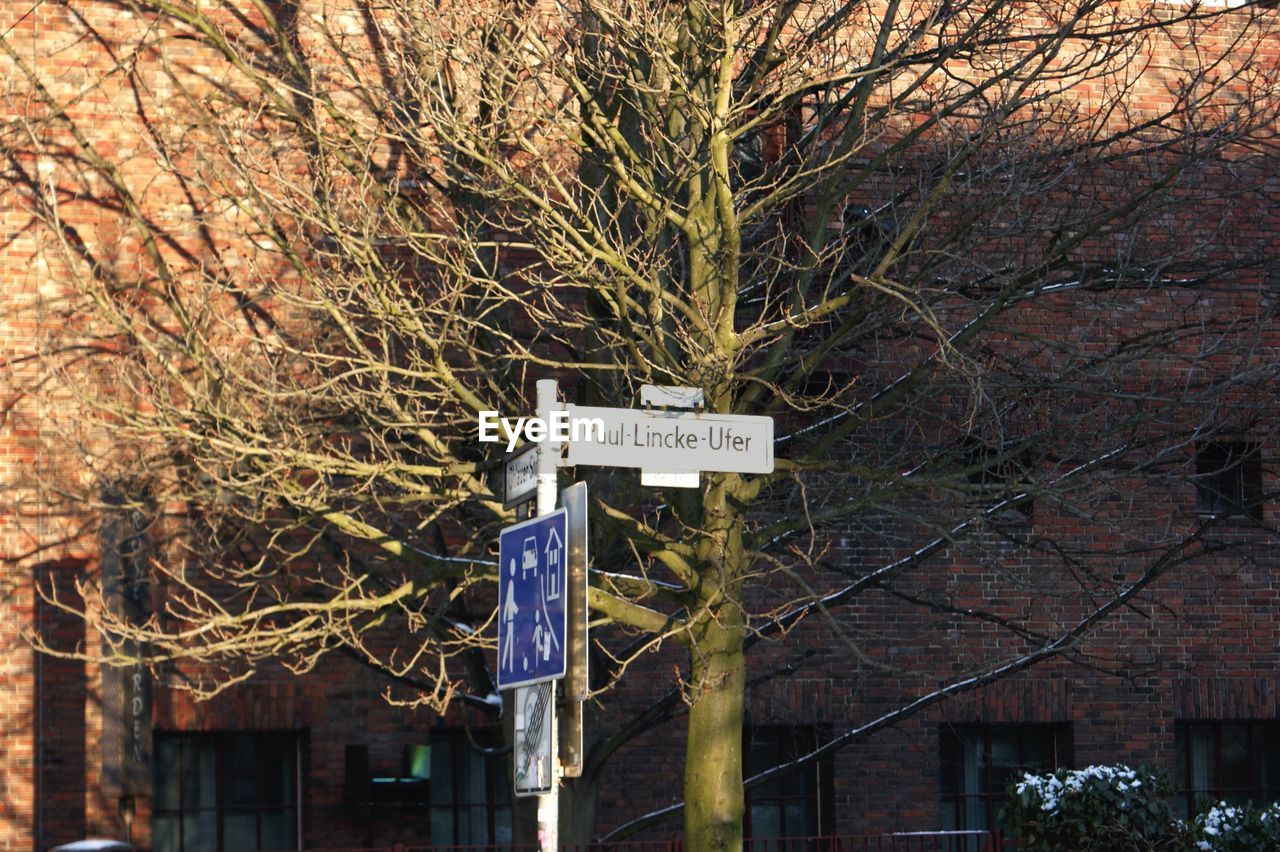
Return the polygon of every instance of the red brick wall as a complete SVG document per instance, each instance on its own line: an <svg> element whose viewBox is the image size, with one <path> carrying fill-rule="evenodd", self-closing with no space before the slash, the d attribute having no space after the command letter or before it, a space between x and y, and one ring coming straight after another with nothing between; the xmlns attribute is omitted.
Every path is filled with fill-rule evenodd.
<svg viewBox="0 0 1280 852"><path fill-rule="evenodd" d="M941 722L1072 721L1076 764L1120 761L1170 767L1175 718L1276 718L1280 646L1273 542L1262 534L1227 528L1247 539L1241 551L1182 567L1155 592L1081 645L1090 662L1132 673L1128 680L1060 661L944 705L845 749L835 758L837 830L847 833L938 827L938 730ZM43 455L46 439L69 427L67 412L48 407L51 396L15 395L3 400L0 424L0 585L0 849L43 847L88 834L123 835L114 806L99 790L101 714L95 702L97 671L92 664L35 657L22 631L33 630L60 647L94 644L70 619L34 595L35 580L93 574L95 518L61 513L51 489L74 460ZM837 615L885 672L862 663L825 637L818 616L757 650L752 673L771 673L816 650L793 674L766 681L749 698L750 722L812 724L833 734L867 722L968 669L1015 649L1017 644L998 631L953 622L872 592ZM309 775L304 791L305 842L332 848L412 838L411 826L374 836L342 810L344 746L367 744L374 771L392 771L402 748L442 721L433 714L390 706L381 700L386 681L333 654L302 679L273 668L207 704L196 705L180 694L159 690L154 721L159 730L297 730L307 733ZM59 98L67 98L110 63L76 15L83 14L106 36L126 43L142 26L130 13L99 4L38 5L2 0L0 26ZM37 352L55 315L30 308L36 295L56 298L59 263L51 235L32 225L12 189L0 203L0 357L11 361ZM625 746L610 763L602 782L599 829L607 829L680 798L684 733L678 720ZM999 595L999 606L1011 612L1041 603L1031 589L1011 590L1006 577L1039 572L1046 563L1032 551L983 540L977 548L957 548L930 562L920 578L922 587L961 589L979 602ZM107 89L76 106L102 151L125 161L127 177L144 187L148 205L180 219L182 199L148 159L124 90ZM665 650L633 665L623 686L596 708L593 723L607 733L623 726L634 710L676 686L677 652ZM1195 524L1194 490L1160 480L1111 512L1141 526ZM904 554L918 543L890 519L868 519L838 547L850 572L875 567ZM1028 534L1094 550L1117 543L1125 532L1038 506ZM119 263L131 263L138 246L122 239L102 213L71 203L67 213L104 244L120 238ZM1250 211L1231 235L1245 244L1274 239L1275 214ZM1065 338L1091 327L1066 310L1028 319ZM1111 323L1155 323L1175 307L1137 301ZM1038 614L1045 625L1083 612L1078 594L1066 593ZM5 118L35 108L6 92ZM476 711L460 708L448 724L488 722ZM1264 460L1280 452L1272 432L1261 432ZM146 843L148 803L140 802L137 837ZM1164 91L1153 78L1140 94L1154 100ZM1244 298L1220 301L1221 310L1247 310ZM836 588L842 576L818 577L819 588ZM0 78L14 79L11 63L0 59ZM1274 279L1242 281L1274 289ZM1270 472L1263 488L1276 488Z"/></svg>

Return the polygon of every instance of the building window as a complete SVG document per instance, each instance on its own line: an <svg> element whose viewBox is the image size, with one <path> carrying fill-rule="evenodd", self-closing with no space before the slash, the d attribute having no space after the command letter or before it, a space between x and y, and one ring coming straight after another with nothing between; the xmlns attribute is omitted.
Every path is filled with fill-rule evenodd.
<svg viewBox="0 0 1280 852"><path fill-rule="evenodd" d="M1222 517L1241 516L1257 521L1262 520L1262 498L1261 455L1257 445L1239 441L1218 441L1198 445L1196 456L1196 480L1197 512L1203 516L1218 518Z"/></svg>
<svg viewBox="0 0 1280 852"><path fill-rule="evenodd" d="M783 837L799 838L820 836L830 832L833 800L831 761L819 759L791 773L746 791L745 809L746 817L745 831L749 837L757 838L754 848L764 849L763 839ZM746 737L744 776L748 777L789 762L812 752L817 748L818 738L814 729L805 727L764 726L749 728Z"/></svg>
<svg viewBox="0 0 1280 852"><path fill-rule="evenodd" d="M947 830L991 830L997 827L997 815L1004 801L1007 786L1026 772L1044 772L1071 766L1071 744L1070 727L1066 724L1002 724L996 725L946 726L940 732L942 808L942 829Z"/></svg>
<svg viewBox="0 0 1280 852"><path fill-rule="evenodd" d="M287 850L298 848L297 824L298 808L298 745L293 733L156 733L155 740L152 842L153 852L217 852L221 850Z"/></svg>
<svg viewBox="0 0 1280 852"><path fill-rule="evenodd" d="M1176 780L1179 789L1178 806L1183 815L1193 814L1207 801L1225 801L1232 804L1251 802L1261 806L1280 799L1280 722L1234 722L1206 721L1202 722L1180 722L1175 725Z"/></svg>
<svg viewBox="0 0 1280 852"><path fill-rule="evenodd" d="M834 368L819 368L813 370L804 376L801 392L802 396L809 400L819 398L832 401L842 401L848 399L857 381L855 374L850 369Z"/></svg>
<svg viewBox="0 0 1280 852"><path fill-rule="evenodd" d="M1012 500L1032 490L1032 456L1028 448L987 442L973 436L966 436L962 443L964 471L964 483L975 507L983 511L1005 500ZM1027 495L995 516L1000 520L1026 523L1033 520L1033 499Z"/></svg>
<svg viewBox="0 0 1280 852"><path fill-rule="evenodd" d="M433 731L430 738L429 808L432 844L465 845L504 844L512 842L510 788L507 766L510 756L499 749L486 748L487 740L476 740L459 731Z"/></svg>

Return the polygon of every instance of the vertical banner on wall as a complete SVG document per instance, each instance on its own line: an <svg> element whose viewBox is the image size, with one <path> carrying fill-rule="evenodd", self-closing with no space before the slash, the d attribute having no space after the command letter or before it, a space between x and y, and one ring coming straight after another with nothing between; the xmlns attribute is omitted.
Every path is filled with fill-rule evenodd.
<svg viewBox="0 0 1280 852"><path fill-rule="evenodd" d="M151 725L151 676L146 666L136 663L124 667L102 666L102 784L105 795L118 798L150 795L152 746ZM138 509L121 506L120 511L109 513L102 524L101 567L104 601L116 616L130 623L142 623L151 610L149 575L146 558L148 514ZM134 640L125 640L118 650L128 657L137 657L139 649ZM112 646L104 639L104 654L110 652ZM119 497L107 501L120 503Z"/></svg>

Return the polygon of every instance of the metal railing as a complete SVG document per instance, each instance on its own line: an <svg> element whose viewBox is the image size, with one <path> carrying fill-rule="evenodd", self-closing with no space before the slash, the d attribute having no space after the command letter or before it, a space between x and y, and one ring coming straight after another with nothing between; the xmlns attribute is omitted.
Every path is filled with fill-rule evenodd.
<svg viewBox="0 0 1280 852"><path fill-rule="evenodd" d="M998 832L982 831L919 831L869 835L760 838L748 838L743 844L745 852L999 852L1004 848ZM340 849L312 848L310 852L537 852L536 846L509 844L432 846L395 844L391 846ZM687 852L681 839L655 841L627 841L560 845L561 852Z"/></svg>
<svg viewBox="0 0 1280 852"><path fill-rule="evenodd" d="M995 833L986 831L931 831L927 832L901 832L873 835L797 838L797 837L750 839L744 842L744 850L751 852L1001 852L1000 840Z"/></svg>

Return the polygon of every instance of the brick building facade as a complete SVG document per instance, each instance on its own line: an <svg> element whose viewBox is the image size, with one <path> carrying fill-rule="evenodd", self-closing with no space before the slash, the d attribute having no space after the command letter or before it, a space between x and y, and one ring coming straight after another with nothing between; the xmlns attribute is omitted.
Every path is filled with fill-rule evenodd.
<svg viewBox="0 0 1280 852"><path fill-rule="evenodd" d="M992 828L1005 782L1015 769L1125 762L1167 770L1190 808L1201 797L1280 799L1280 609L1277 605L1275 379L1263 368L1254 387L1244 382L1220 413L1221 434L1186 441L1180 463L1127 471L1098 489L1088 518L1049 500L984 519L985 527L935 547L928 562L910 563L928 538L893 514L869 515L829 540L837 567L813 580L823 593L888 564L907 567L835 615L847 634L834 642L816 614L761 644L752 662L745 741L748 776L888 716L915 698L1024 651L998 620L1015 619L1034 635L1050 636L1089 614L1088 595L1066 594L1046 565L1071 566L1104 588L1132 581L1161 542L1184 536L1199 548L1193 559L1174 552L1169 575L1057 658L893 722L787 778L749 792L748 833L763 836ZM57 649L95 651L100 639L36 591L37 584L68 594L77 581L98 576L114 547L98 513L62 502L57 477L85 475L74 459L48 455L74 408L49 408L53 396L15 393L7 402L0 431L0 556L4 561L0 677L0 849L43 849L87 836L132 836L145 849L323 848L503 842L516 831L498 716L485 696L457 700L447 716L386 702L413 692L337 652L300 677L271 664L210 701L198 704L161 680L149 686L146 772L136 796L103 768L118 757L120 687L95 663L35 653L31 634ZM74 94L122 58L107 47L142 37L147 21L126 5L4 3L0 3L0 31L18 53L3 60L12 81L22 59L99 134L92 143L122 162L153 208L177 221L184 216L182 192L145 157L148 137L127 105L127 90L100 89L80 102ZM1255 357L1266 365L1280 352L1278 268L1264 263L1242 269L1231 286L1207 297L1135 291L1096 300L1073 292L1012 317L1011 330L1104 345L1108 329L1157 328L1177 315L1255 317ZM56 300L65 270L56 236L32 223L16 182L0 200L0 355L20 380L38 376L44 344L69 318L37 307ZM677 709L672 720L619 747L595 779L597 836L679 799L686 724ZM592 737L604 740L675 683L680 659L668 648L634 663L626 680L591 711ZM1274 254L1277 213L1255 199L1242 209L1218 199L1208 252ZM109 214L80 208L68 198L68 217L105 244L120 238L122 262L141 248L115 232ZM20 133L33 100L15 83L4 93L6 133ZM1274 200L1275 163L1243 158L1218 164L1222 172L1253 169ZM919 516L945 530L950 494L917 507ZM38 177L57 169L37 159L12 163ZM947 427L920 423L921 447ZM157 101L173 95L158 76L148 80ZM677 820L647 830L665 836L678 830ZM965 608L985 610L987 621L962 618ZM1265 42L1265 60L1275 65L1275 42ZM193 66L214 61L191 47ZM981 474L967 482L978 490L992 484ZM873 434L858 451L880 452ZM1190 340L1187 374L1198 366ZM1159 99L1154 83L1139 95Z"/></svg>

